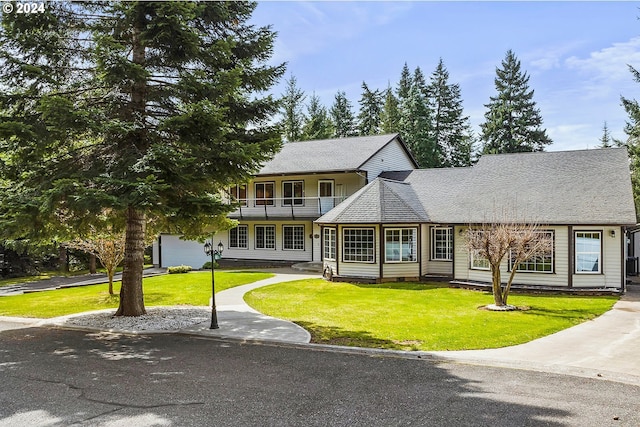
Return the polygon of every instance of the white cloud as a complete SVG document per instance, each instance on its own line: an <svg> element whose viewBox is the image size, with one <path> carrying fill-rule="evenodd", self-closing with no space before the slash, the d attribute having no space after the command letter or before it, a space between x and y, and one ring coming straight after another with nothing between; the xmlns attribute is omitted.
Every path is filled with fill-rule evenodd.
<svg viewBox="0 0 640 427"><path fill-rule="evenodd" d="M536 49L523 55L522 60L525 63L538 70L545 71L561 67L563 62L562 59L570 52L574 50L583 43L577 42L568 42L563 44L554 46L546 46L542 48Z"/></svg>
<svg viewBox="0 0 640 427"><path fill-rule="evenodd" d="M626 42L615 43L611 46L591 53L588 58L580 58L576 56L571 56L565 60L566 66L571 69L590 74L595 78L609 81L630 80L630 75L628 65L640 67L640 37L636 37Z"/></svg>

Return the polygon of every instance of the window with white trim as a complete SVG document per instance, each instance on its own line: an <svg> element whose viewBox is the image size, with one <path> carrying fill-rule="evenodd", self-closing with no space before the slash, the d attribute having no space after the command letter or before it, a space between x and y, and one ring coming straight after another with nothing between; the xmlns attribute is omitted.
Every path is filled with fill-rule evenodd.
<svg viewBox="0 0 640 427"><path fill-rule="evenodd" d="M283 250L304 250L304 225L283 225Z"/></svg>
<svg viewBox="0 0 640 427"><path fill-rule="evenodd" d="M471 260L470 261L471 269L482 270L490 270L490 264L488 259L480 255L480 251L476 250L471 250L470 253Z"/></svg>
<svg viewBox="0 0 640 427"><path fill-rule="evenodd" d="M333 261L336 259L336 228L323 228L323 259Z"/></svg>
<svg viewBox="0 0 640 427"><path fill-rule="evenodd" d="M260 182L255 184L255 206L261 206L265 205L272 206L274 205L275 190L274 189L274 182Z"/></svg>
<svg viewBox="0 0 640 427"><path fill-rule="evenodd" d="M375 228L343 228L343 260L346 262L354 262L375 263Z"/></svg>
<svg viewBox="0 0 640 427"><path fill-rule="evenodd" d="M255 249L276 249L275 236L275 225L255 225Z"/></svg>
<svg viewBox="0 0 640 427"><path fill-rule="evenodd" d="M247 188L245 184L239 184L241 185L230 186L229 193L230 197L233 202L238 202L242 206L247 206Z"/></svg>
<svg viewBox="0 0 640 427"><path fill-rule="evenodd" d="M385 231L385 262L391 263L396 262L417 262L417 228L397 228L391 229L387 228Z"/></svg>
<svg viewBox="0 0 640 427"><path fill-rule="evenodd" d="M442 261L453 261L453 227L431 227L431 260Z"/></svg>
<svg viewBox="0 0 640 427"><path fill-rule="evenodd" d="M575 231L575 272L581 274L597 274L601 273L602 245L602 233L599 231Z"/></svg>
<svg viewBox="0 0 640 427"><path fill-rule="evenodd" d="M242 249L248 249L248 229L247 225L239 225L234 228L229 230L229 248Z"/></svg>
<svg viewBox="0 0 640 427"><path fill-rule="evenodd" d="M546 239L550 241L549 250L545 253L534 256L518 264L516 271L521 272L550 273L554 273L554 250L553 252L554 244L554 231L536 231L536 233L540 239ZM510 251L508 263L508 269L511 270L515 261Z"/></svg>
<svg viewBox="0 0 640 427"><path fill-rule="evenodd" d="M303 206L304 204L303 194L304 190L304 181L284 181L283 184L282 206Z"/></svg>

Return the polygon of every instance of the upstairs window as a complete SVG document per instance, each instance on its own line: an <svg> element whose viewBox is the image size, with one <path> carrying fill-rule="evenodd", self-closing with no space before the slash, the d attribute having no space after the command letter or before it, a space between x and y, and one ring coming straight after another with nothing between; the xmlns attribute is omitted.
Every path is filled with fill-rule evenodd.
<svg viewBox="0 0 640 427"><path fill-rule="evenodd" d="M245 184L240 184L242 185L238 185L232 186L229 190L229 194L232 201L237 202L242 206L247 206L247 189Z"/></svg>
<svg viewBox="0 0 640 427"><path fill-rule="evenodd" d="M303 192L304 193L304 181L284 181L283 184L283 197L282 202L283 206L304 206Z"/></svg>
<svg viewBox="0 0 640 427"><path fill-rule="evenodd" d="M255 183L255 205L258 206L264 206L262 205L273 206L274 204L274 196L275 198L274 183L272 182L262 182L258 183Z"/></svg>

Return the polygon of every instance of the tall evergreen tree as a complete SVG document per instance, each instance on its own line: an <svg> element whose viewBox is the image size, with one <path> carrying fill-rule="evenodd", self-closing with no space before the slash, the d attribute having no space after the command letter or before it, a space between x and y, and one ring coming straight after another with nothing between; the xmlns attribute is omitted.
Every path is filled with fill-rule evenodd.
<svg viewBox="0 0 640 427"><path fill-rule="evenodd" d="M495 86L498 93L490 98L489 104L484 105L489 109L485 114L486 121L481 125L481 138L484 142L483 153L500 153L542 151L552 142L542 127L542 120L539 110L533 100L534 91L529 89L529 76L521 71L521 63L510 49L500 67L496 69Z"/></svg>
<svg viewBox="0 0 640 427"><path fill-rule="evenodd" d="M381 113L381 131L385 134L400 132L400 113L398 100L390 86L389 86L384 94L384 104Z"/></svg>
<svg viewBox="0 0 640 427"><path fill-rule="evenodd" d="M268 125L277 108L277 100L262 96L284 73L284 65L269 66L275 34L269 27L257 27L249 22L256 3L242 2L130 2L49 2L45 11L36 15L3 14L0 39L0 157L0 237L48 237L66 230L80 235L104 211L110 212L114 225L123 224L125 231L125 256L119 307L115 315L136 316L145 313L142 283L146 225L190 236L206 236L208 226L220 222L232 208L215 195L228 184L245 181L281 147L278 128Z"/></svg>
<svg viewBox="0 0 640 427"><path fill-rule="evenodd" d="M332 137L332 124L326 109L321 103L319 97L314 93L309 100L309 104L307 107L307 120L303 128L302 140L311 140L326 139Z"/></svg>
<svg viewBox="0 0 640 427"><path fill-rule="evenodd" d="M627 139L625 144L628 150L630 159L631 177L637 216L640 222L640 104L638 100L621 97L622 104L629 117L624 130L627 135ZM635 81L640 84L640 71L629 65L629 69L632 74Z"/></svg>
<svg viewBox="0 0 640 427"><path fill-rule="evenodd" d="M306 118L303 111L304 107L304 103L306 96L303 90L297 86L297 79L292 75L286 82L285 91L281 99L281 105L283 137L285 141L289 142L301 140L303 135L303 128Z"/></svg>
<svg viewBox="0 0 640 427"><path fill-rule="evenodd" d="M430 123L430 113L425 95L425 85L421 84L420 72L417 68L411 87L407 97L401 101L400 106L401 115L400 122L401 135L421 168L439 167L441 163L440 154L431 136ZM416 74L419 79L415 79Z"/></svg>
<svg viewBox="0 0 640 427"><path fill-rule="evenodd" d="M472 148L474 140L469 117L463 115L462 99L459 84L449 84L449 74L445 67L442 58L431 76L429 85L427 86L428 104L431 111L431 126L432 137L442 156L442 166L447 167L470 166L471 162Z"/></svg>
<svg viewBox="0 0 640 427"><path fill-rule="evenodd" d="M339 91L335 96L334 104L332 106L330 110L330 114L334 128L334 137L340 138L345 137L355 136L356 132L355 119L351 103L347 98L345 92Z"/></svg>
<svg viewBox="0 0 640 427"><path fill-rule="evenodd" d="M607 122L605 120L603 127L603 134L599 141L600 141L601 145L599 146L602 148L608 148L612 147L612 140L610 132L608 128Z"/></svg>
<svg viewBox="0 0 640 427"><path fill-rule="evenodd" d="M412 84L412 80L411 73L408 66L406 62L403 66L398 84L396 91L399 102L401 102L407 98L411 89Z"/></svg>
<svg viewBox="0 0 640 427"><path fill-rule="evenodd" d="M360 101L360 110L358 116L358 131L359 135L375 135L380 133L382 105L382 95L379 90L371 91L364 81L362 85L363 92Z"/></svg>

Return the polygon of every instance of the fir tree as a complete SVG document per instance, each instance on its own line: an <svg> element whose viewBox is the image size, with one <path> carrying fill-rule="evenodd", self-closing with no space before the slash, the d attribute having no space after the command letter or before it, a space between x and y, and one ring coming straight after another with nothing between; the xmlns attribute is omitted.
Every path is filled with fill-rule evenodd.
<svg viewBox="0 0 640 427"><path fill-rule="evenodd" d="M405 63L401 71L401 74L396 91L397 93L397 97L400 102L408 98L411 89L412 83L412 79L410 71L406 62Z"/></svg>
<svg viewBox="0 0 640 427"><path fill-rule="evenodd" d="M599 146L602 148L608 148L612 147L612 140L608 127L607 123L605 120L603 127L603 134L599 141L600 141L601 145Z"/></svg>
<svg viewBox="0 0 640 427"><path fill-rule="evenodd" d="M510 49L501 64L502 68L496 68L495 86L498 93L490 98L489 104L484 105L489 109L485 114L486 121L481 125L481 138L484 142L483 153L500 153L542 151L552 142L542 127L542 119L538 108L533 100L534 91L529 89L529 76L521 71L521 64Z"/></svg>
<svg viewBox="0 0 640 427"><path fill-rule="evenodd" d="M45 11L36 15L3 14L0 38L0 84L4 89L0 101L0 228L1 237L48 239L66 232L71 237L80 237L102 212L108 212L111 225L125 229L125 256L119 307L115 315L137 316L145 313L142 285L145 239L149 228L204 238L211 224L226 224L226 214L234 208L222 202L216 193L234 182L246 182L280 147L279 129L268 124L277 109L277 100L259 95L268 91L284 72L284 66L268 65L276 34L267 27L257 27L249 22L256 3L242 2L131 2L49 2Z"/></svg>
<svg viewBox="0 0 640 427"><path fill-rule="evenodd" d="M385 134L400 132L400 116L399 103L390 86L389 86L385 92L384 97L384 103L381 115L381 131Z"/></svg>
<svg viewBox="0 0 640 427"><path fill-rule="evenodd" d="M380 133L381 116L382 108L382 96L379 90L371 91L364 81L362 85L363 92L360 101L360 111L358 115L358 129L359 135L365 136L368 135L375 135Z"/></svg>
<svg viewBox="0 0 640 427"><path fill-rule="evenodd" d="M334 137L340 138L344 137L348 137L356 135L355 119L351 103L347 98L345 92L339 91L335 96L334 104L332 106L330 110L330 114L334 128Z"/></svg>
<svg viewBox="0 0 640 427"><path fill-rule="evenodd" d="M627 139L625 144L629 153L632 185L636 207L636 214L638 217L638 221L640 221L640 104L638 100L621 97L622 104L629 117L624 130L627 135ZM640 71L629 65L629 69L632 74L635 81L640 84Z"/></svg>
<svg viewBox="0 0 640 427"><path fill-rule="evenodd" d="M326 139L332 137L332 124L327 111L325 107L321 105L319 97L315 93L311 96L307 110L307 120L303 128L303 140L311 140Z"/></svg>
<svg viewBox="0 0 640 427"><path fill-rule="evenodd" d="M297 85L297 79L292 75L286 82L286 86L285 91L281 99L282 122L283 136L284 140L288 142L298 141L302 139L303 133L303 125L306 119L303 111L304 105L304 101L306 97L304 93Z"/></svg>
<svg viewBox="0 0 640 427"><path fill-rule="evenodd" d="M424 86L420 85L419 80L417 85L414 80L407 97L400 104L401 116L400 123L401 135L421 168L439 167L441 163L440 156L432 138L430 133L430 114L426 98L424 94Z"/></svg>
<svg viewBox="0 0 640 427"><path fill-rule="evenodd" d="M432 74L427 88L429 107L431 111L431 126L432 137L442 156L442 162L441 166L448 167L471 166L472 149L474 140L469 119L463 112L462 101L459 84L449 84L449 74L441 58L438 65Z"/></svg>

